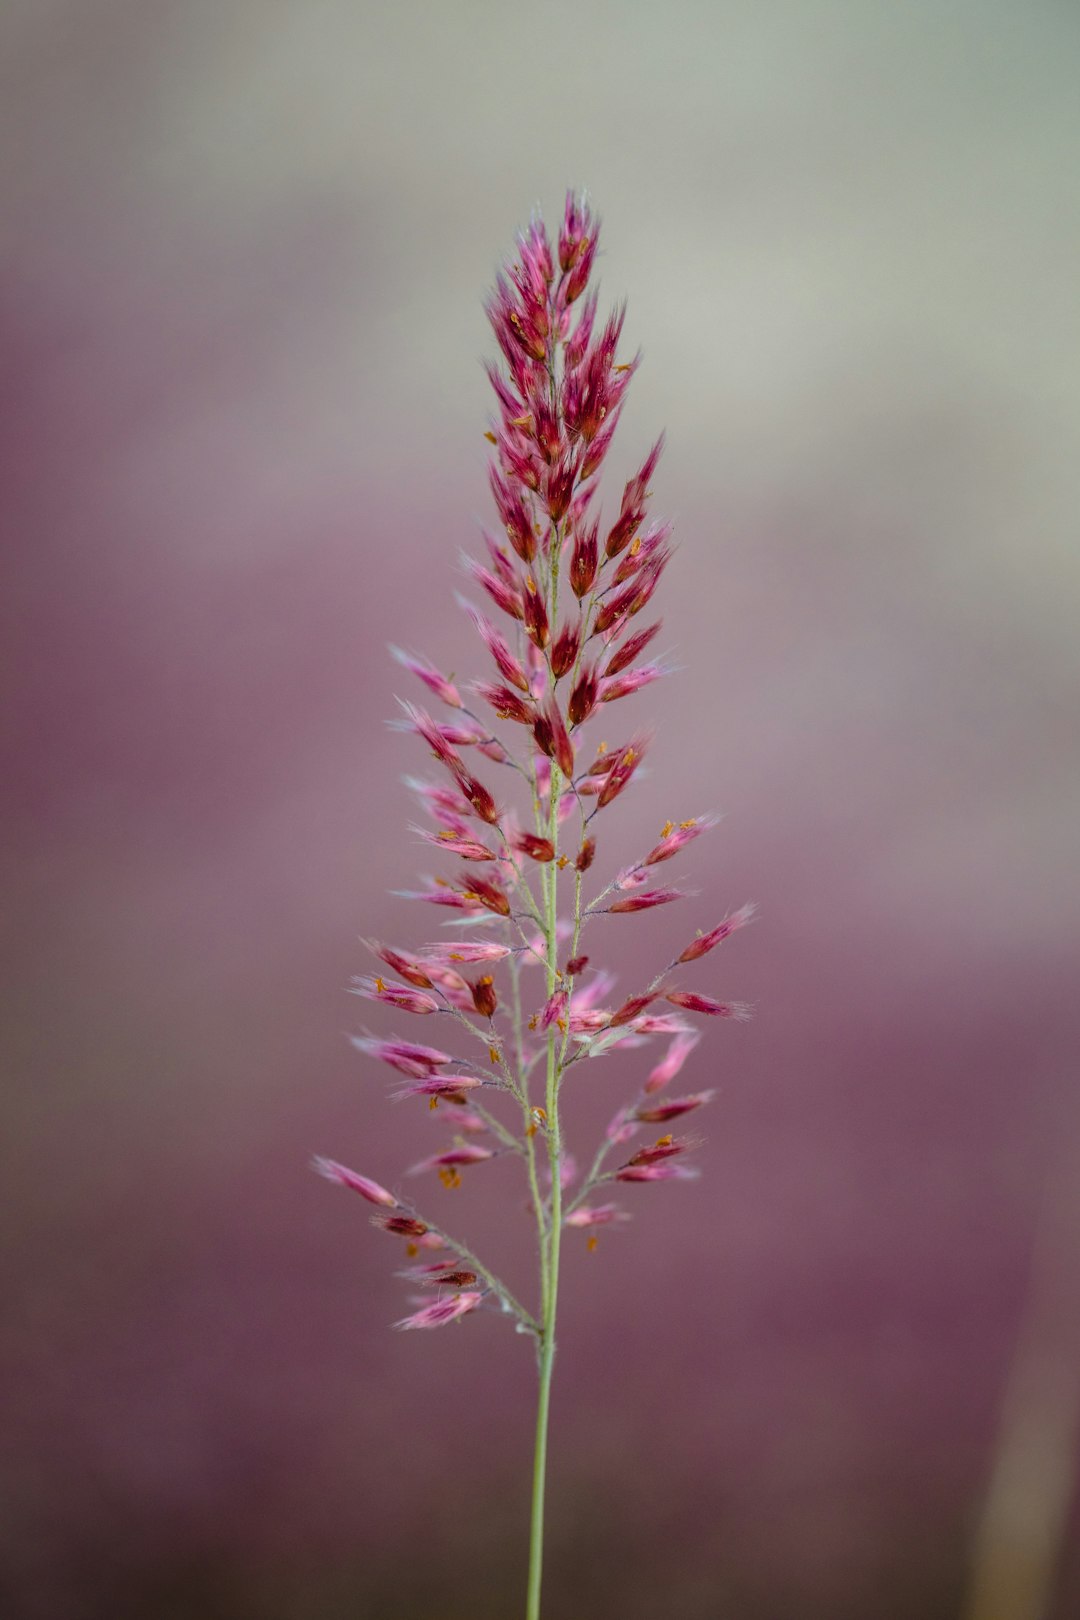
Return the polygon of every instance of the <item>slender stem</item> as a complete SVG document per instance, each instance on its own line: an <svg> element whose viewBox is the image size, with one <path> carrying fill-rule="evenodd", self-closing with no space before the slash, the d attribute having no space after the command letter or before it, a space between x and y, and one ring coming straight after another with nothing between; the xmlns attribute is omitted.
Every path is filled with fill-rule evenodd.
<svg viewBox="0 0 1080 1620"><path fill-rule="evenodd" d="M526 1620L539 1620L544 1523L544 1491L545 1485L549 1410L554 1346L544 1331L542 1344L534 1458L529 1570L527 1594Z"/></svg>
<svg viewBox="0 0 1080 1620"><path fill-rule="evenodd" d="M556 1344L555 1340L562 1218L561 1135L558 1102L558 1085L560 1074L559 1030L555 1024L548 1030L545 1098L547 1139L551 1179L550 1216L544 1236L546 1283L543 1293L541 1330L539 1338L539 1388L535 1442L526 1620L539 1620L543 1548L547 1445L551 1385ZM546 964L547 995L550 999L557 983L557 864L553 861L547 866L544 876ZM558 809L561 777L558 766L552 761L547 837L558 848Z"/></svg>

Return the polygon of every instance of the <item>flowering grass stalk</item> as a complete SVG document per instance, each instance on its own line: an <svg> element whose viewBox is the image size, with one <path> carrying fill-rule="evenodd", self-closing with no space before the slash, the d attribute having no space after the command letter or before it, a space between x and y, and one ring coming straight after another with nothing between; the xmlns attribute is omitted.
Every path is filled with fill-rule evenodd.
<svg viewBox="0 0 1080 1620"><path fill-rule="evenodd" d="M583 1232L591 1250L601 1229L629 1219L621 1205L594 1199L600 1189L692 1177L683 1159L698 1143L662 1129L708 1103L712 1090L664 1095L698 1043L686 1014L741 1020L748 1008L687 987L673 977L752 919L747 905L696 936L644 986L614 1002L612 977L592 968L582 934L597 918L645 911L680 900L684 890L658 882L655 870L716 824L710 815L667 824L640 859L599 888L590 880L603 815L634 781L650 739L639 731L615 746L585 747L587 730L608 708L663 676L664 664L637 662L662 625L640 623L671 556L670 525L647 521L649 489L663 446L658 439L623 489L616 513L601 523L597 482L640 357L619 358L624 309L597 325L597 296L590 288L599 224L582 198L569 194L554 249L541 221L534 219L489 297L487 308L504 364L488 368L498 407L490 428L490 483L502 532L485 535L487 558L465 563L487 604L462 603L495 670L463 690L426 660L394 648L394 656L448 712L441 720L413 702L403 702L401 726L420 735L439 767L437 778L409 783L435 827L418 829L421 841L462 863L407 897L448 909L473 934L408 949L367 942L384 972L355 979L354 993L467 1038L466 1058L425 1042L357 1035L353 1044L403 1077L393 1095L423 1100L451 1125L452 1143L412 1167L411 1175L435 1175L448 1191L498 1156L519 1161L537 1238L538 1304L528 1310L475 1254L409 1197L326 1158L315 1169L377 1207L372 1222L405 1242L411 1265L401 1274L423 1291L399 1329L432 1329L494 1306L535 1342L539 1372L526 1620L539 1617L547 1446L563 1231ZM653 1035L670 1039L637 1096L620 1107L580 1181L563 1139L562 1092L586 1060L637 1046ZM658 1125L663 1134L631 1149L641 1130ZM523 826L513 794L527 807Z"/></svg>

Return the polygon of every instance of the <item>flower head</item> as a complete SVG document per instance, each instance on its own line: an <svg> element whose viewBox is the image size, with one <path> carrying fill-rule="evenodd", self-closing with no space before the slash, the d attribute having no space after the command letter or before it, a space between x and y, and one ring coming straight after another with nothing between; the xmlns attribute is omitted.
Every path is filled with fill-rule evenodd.
<svg viewBox="0 0 1080 1620"><path fill-rule="evenodd" d="M707 814L667 822L631 865L604 876L606 814L642 774L653 733L640 727L609 743L602 728L673 668L652 650L663 621L650 608L675 553L672 526L650 511L665 439L641 446L614 502L600 488L641 354L625 342L626 306L603 313L593 283L600 223L583 195L570 192L553 236L534 216L494 280L485 305L499 356L486 370L492 389L485 471L494 517L475 557L463 559L480 605L459 596L479 659L459 677L415 653L392 648L394 659L424 688L422 704L405 698L395 723L433 758L432 779L406 779L423 813L412 831L426 851L453 863L404 895L438 908L444 931L436 942L400 947L369 941L378 970L355 977L350 990L380 1008L438 1019L439 1046L364 1032L352 1044L396 1071L394 1097L428 1104L416 1112L452 1125L452 1142L411 1167L453 1189L470 1169L498 1157L522 1168L542 1259L541 1314L535 1318L471 1252L381 1185L326 1158L315 1161L317 1170L375 1205L374 1224L407 1242L408 1280L429 1292L400 1328L433 1328L461 1318L491 1299L535 1337L543 1360L552 1346L560 1227L583 1229L590 1249L601 1226L625 1223L627 1212L592 1195L605 1184L684 1179L694 1174L682 1161L697 1142L665 1133L641 1146L648 1125L664 1127L708 1103L713 1090L666 1095L698 1043L689 1018L741 1019L749 1009L672 980L675 966L693 963L750 920L754 908L742 907L627 989L590 965L595 946L582 935L602 915L650 913L683 897L684 890L659 883L653 869L679 856L718 820ZM633 1075L638 1049L659 1036L668 1049L641 1069L577 1182L561 1116L562 1097L587 1062L616 1054L610 1067Z"/></svg>

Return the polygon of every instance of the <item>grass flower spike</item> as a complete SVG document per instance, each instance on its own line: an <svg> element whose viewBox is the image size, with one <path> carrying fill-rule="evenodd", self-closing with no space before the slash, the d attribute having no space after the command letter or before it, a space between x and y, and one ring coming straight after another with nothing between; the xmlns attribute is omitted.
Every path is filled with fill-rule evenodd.
<svg viewBox="0 0 1080 1620"><path fill-rule="evenodd" d="M478 641L473 679L447 676L420 654L391 649L426 705L404 697L396 726L419 739L433 763L430 776L409 780L424 823L413 830L428 856L452 863L405 897L448 913L443 940L418 944L367 943L377 967L351 984L384 1028L351 1037L358 1051L395 1071L394 1099L446 1127L447 1139L409 1169L427 1188L416 1200L325 1157L313 1168L376 1207L371 1223L403 1242L408 1260L436 1251L401 1274L423 1292L397 1328L434 1330L486 1309L503 1314L533 1343L539 1370L525 1620L539 1620L547 1447L563 1237L587 1252L631 1216L608 1192L646 1201L664 1195L650 1184L689 1180L698 1172L683 1162L699 1141L669 1134L641 1139L710 1103L711 1087L671 1098L665 1089L693 1060L701 1034L692 1019L742 1021L747 1006L680 982L686 970L753 918L753 906L735 911L621 995L594 959L605 930L648 925L601 920L644 913L686 898L666 867L717 823L701 814L646 831L636 864L603 877L604 826L628 801L653 735L621 724L626 703L670 673L664 661L640 662L662 625L645 613L673 555L670 525L651 519L649 507L664 440L657 437L604 515L599 482L640 356L622 350L623 308L601 323L592 278L600 225L584 197L570 193L554 242L535 217L495 282L486 306L502 362L487 368L494 394L488 480L499 527L483 536L483 559L464 559L476 600L458 598ZM524 1191L511 1216L532 1223L537 1265L536 1303L523 1304L442 1219L461 1186L498 1158L517 1163ZM585 1065L615 1050L621 1055L657 1037L669 1039L635 1094L627 1097L580 1175L564 1139L563 1104L567 1088L592 1083ZM403 1039L394 1022L434 1033L435 1045ZM414 932L422 941L432 927L428 910ZM617 734L611 746L600 739L600 719Z"/></svg>

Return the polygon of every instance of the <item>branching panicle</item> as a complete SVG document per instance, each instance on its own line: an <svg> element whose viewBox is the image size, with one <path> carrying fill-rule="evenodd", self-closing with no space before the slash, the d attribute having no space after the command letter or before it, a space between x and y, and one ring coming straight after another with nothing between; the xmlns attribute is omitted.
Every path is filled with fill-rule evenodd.
<svg viewBox="0 0 1080 1620"><path fill-rule="evenodd" d="M402 948L370 943L384 973L354 979L354 993L469 1042L466 1056L396 1038L353 1036L356 1047L397 1072L395 1096L447 1123L451 1143L412 1166L412 1174L433 1173L449 1192L499 1157L520 1160L537 1247L539 1295L536 1313L523 1306L480 1259L411 1201L327 1158L314 1161L320 1173L380 1207L374 1224L405 1241L408 1256L436 1248L441 1258L401 1273L427 1291L398 1328L436 1328L493 1305L535 1341L540 1378L526 1620L538 1620L548 1415L563 1231L581 1231L591 1251L599 1230L630 1218L618 1204L590 1201L597 1187L685 1179L694 1173L681 1162L698 1141L664 1135L629 1152L623 1145L648 1125L666 1124L707 1104L713 1090L662 1097L697 1045L687 1014L739 1021L749 1009L679 985L668 976L709 953L754 915L747 905L695 939L634 993L609 1003L613 979L592 967L581 937L599 916L645 912L683 897L684 890L656 883L653 871L714 825L716 817L698 816L664 826L635 864L598 885L590 876L601 840L597 819L631 786L651 739L642 731L612 748L586 734L607 705L632 696L668 673L665 664L636 662L662 626L637 618L656 590L672 553L670 525L647 521L651 487L663 447L662 434L624 485L614 517L601 521L597 483L640 356L619 357L625 308L598 325L596 291L589 288L600 224L583 196L569 194L554 247L539 218L519 237L515 257L497 277L486 306L504 366L487 366L497 405L486 436L493 449L487 472L501 534L485 534L486 559L465 564L486 597L486 613L461 600L484 651L476 679L462 686L420 656L394 649L396 658L449 713L440 719L408 700L401 726L418 734L437 764L436 779L409 782L433 826L415 829L422 843L465 863L408 897L448 908L484 937ZM592 1059L653 1037L668 1036L671 1043L634 1098L623 1104L577 1185L560 1118L563 1087Z"/></svg>

